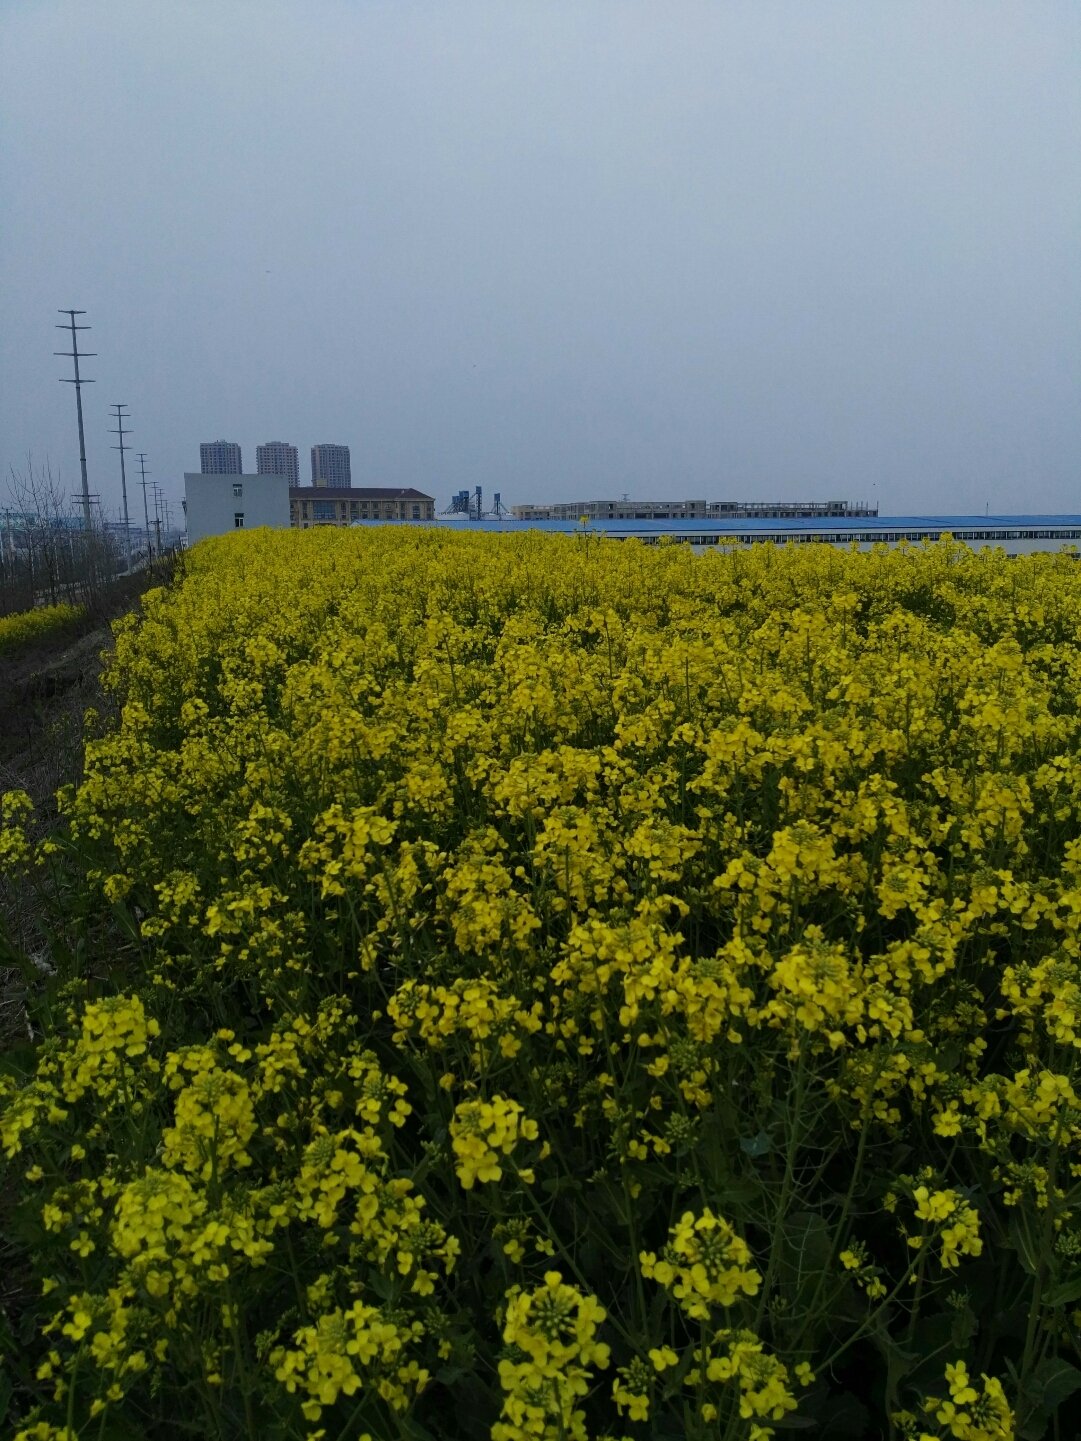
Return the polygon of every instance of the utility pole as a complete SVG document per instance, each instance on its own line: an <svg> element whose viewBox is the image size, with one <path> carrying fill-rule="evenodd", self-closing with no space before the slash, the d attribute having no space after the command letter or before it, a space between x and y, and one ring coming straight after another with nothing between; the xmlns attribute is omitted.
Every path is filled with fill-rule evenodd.
<svg viewBox="0 0 1081 1441"><path fill-rule="evenodd" d="M81 400L81 384L94 382L80 375L79 364L80 356L77 345L77 331L90 329L89 325L76 325L75 317L87 312L73 309L61 309L57 312L69 314L69 323L54 327L66 330L70 329L73 348L71 352L57 352L53 354L73 357L74 362L75 378L61 378L61 383L74 383L77 403L78 431L79 437L84 527L88 532L91 528L91 507L87 473L82 405ZM97 354L83 352L83 359Z"/></svg>
<svg viewBox="0 0 1081 1441"><path fill-rule="evenodd" d="M161 523L160 508L161 490L159 485L155 482L151 482L155 498L156 526L158 553L160 557L162 552L161 539Z"/></svg>
<svg viewBox="0 0 1081 1441"><path fill-rule="evenodd" d="M126 449L131 448L124 445L124 435L131 432L124 429L123 420L131 417L122 414L127 408L126 403L114 403L110 408L115 411L118 424L117 428L110 429L110 433L118 433L120 444L112 448L120 451L122 486L123 512L125 535L126 561L127 571L130 575L132 564L129 516L126 483L126 475L124 455Z"/></svg>
<svg viewBox="0 0 1081 1441"><path fill-rule="evenodd" d="M146 471L145 465L146 453L136 453L140 466L144 506L144 513L147 543L150 550L150 559L153 560L153 548L150 531L147 498L146 492L147 488Z"/></svg>

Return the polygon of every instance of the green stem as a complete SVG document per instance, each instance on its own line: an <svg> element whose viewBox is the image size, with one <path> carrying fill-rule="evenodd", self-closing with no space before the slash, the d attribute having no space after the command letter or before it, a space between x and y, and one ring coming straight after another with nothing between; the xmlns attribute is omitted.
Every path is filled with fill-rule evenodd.
<svg viewBox="0 0 1081 1441"><path fill-rule="evenodd" d="M244 1408L246 1432L251 1441L259 1441L259 1434L256 1428L252 1406L252 1393L237 1318L237 1309L233 1296L231 1281L226 1286L226 1302L229 1313L229 1327L233 1341L236 1369L238 1373Z"/></svg>
<svg viewBox="0 0 1081 1441"><path fill-rule="evenodd" d="M552 1226L549 1218L536 1200L529 1184L521 1183L519 1193L525 1196L533 1210L543 1223L545 1233L556 1249L557 1258L565 1264L574 1276L579 1286L586 1295L594 1295L594 1289L579 1268L574 1258L562 1245ZM631 1350L636 1350L636 1340L610 1311L607 1318ZM633 1262L637 1270L637 1255Z"/></svg>
<svg viewBox="0 0 1081 1441"><path fill-rule="evenodd" d="M765 1315L780 1259L784 1223L791 1197L801 1125L801 1116L806 1074L804 1059L805 1055L801 1037L792 1110L792 1121L786 1146L785 1167L777 1210L773 1219L767 1268L760 1295L754 1326L756 1332L760 1331Z"/></svg>
<svg viewBox="0 0 1081 1441"><path fill-rule="evenodd" d="M919 1255L915 1255L893 1290L882 1301L880 1305L865 1319L852 1335L827 1358L816 1367L817 1372L826 1372L834 1363L871 1330L874 1322L897 1298L904 1286L908 1284L919 1262Z"/></svg>
<svg viewBox="0 0 1081 1441"><path fill-rule="evenodd" d="M75 1408L76 1378L79 1364L82 1358L85 1348L85 1341L80 1346L73 1362L68 1387L66 1424L70 1436L75 1437L74 1418Z"/></svg>
<svg viewBox="0 0 1081 1441"><path fill-rule="evenodd" d="M873 1078L862 1118L858 1145L850 1180L832 1238L827 1265L831 1267L844 1238L844 1232L862 1169L870 1123L870 1091L873 1086ZM819 1273L812 1297L807 1307L806 1316L811 1323L817 1315L817 1310L824 1283L829 1273L825 1270ZM796 1352L800 1350L807 1331L807 1323L801 1329L792 1350Z"/></svg>

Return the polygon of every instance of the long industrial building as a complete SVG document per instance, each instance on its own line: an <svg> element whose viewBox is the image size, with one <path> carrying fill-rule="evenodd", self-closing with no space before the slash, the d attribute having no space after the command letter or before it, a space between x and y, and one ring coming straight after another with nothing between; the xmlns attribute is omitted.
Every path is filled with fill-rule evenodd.
<svg viewBox="0 0 1081 1441"><path fill-rule="evenodd" d="M496 533L531 529L546 533L590 535L655 544L665 539L689 544L698 549L767 543L815 543L866 548L876 545L936 541L947 534L973 548L1001 547L1011 554L1058 550L1081 543L1081 515L929 516L847 516L841 517L740 517L723 520L692 518L681 520L538 520L524 523L515 519L478 521L449 517L439 523L451 528Z"/></svg>
<svg viewBox="0 0 1081 1441"><path fill-rule="evenodd" d="M742 518L819 518L872 517L878 514L877 507L868 507L839 500L816 502L711 501L694 499L682 500L623 500L597 500L566 502L543 505L519 505L511 507L511 513L517 521L558 520L579 521L583 516L593 520L665 520Z"/></svg>

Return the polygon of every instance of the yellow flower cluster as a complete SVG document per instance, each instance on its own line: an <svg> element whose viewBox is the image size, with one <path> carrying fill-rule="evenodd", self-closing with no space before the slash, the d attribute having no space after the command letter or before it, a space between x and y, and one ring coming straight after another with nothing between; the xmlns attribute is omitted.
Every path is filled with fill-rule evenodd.
<svg viewBox="0 0 1081 1441"><path fill-rule="evenodd" d="M525 1037L543 1029L542 1005L536 1000L528 1010L511 995L504 995L492 981L479 977L474 979L459 978L450 986L432 986L410 980L405 982L388 1002L388 1013L397 1026L393 1039L400 1046L414 1031L433 1049L447 1049L453 1037L462 1036L470 1043L467 1054L475 1071L483 1074L489 1055L510 1059L517 1055Z"/></svg>
<svg viewBox="0 0 1081 1441"><path fill-rule="evenodd" d="M367 1383L396 1411L406 1411L413 1397L422 1390L430 1377L414 1359L405 1360L408 1348L424 1331L418 1322L401 1329L377 1310L358 1301L346 1310L335 1310L320 1317L316 1325L302 1328L297 1334L294 1349L278 1348L268 1358L277 1379L290 1395L301 1390L307 1397L300 1408L306 1420L314 1422L342 1396L351 1397Z"/></svg>
<svg viewBox="0 0 1081 1441"><path fill-rule="evenodd" d="M610 1346L596 1339L598 1326L605 1320L605 1311L595 1299L564 1283L560 1271L546 1272L542 1285L528 1292L515 1288L509 1295L502 1337L523 1359L504 1358L499 1364L499 1377L504 1396L501 1417L491 1428L492 1441L526 1441L530 1438L566 1438L570 1441L586 1441L585 1416L577 1401L587 1393L591 1368L607 1368Z"/></svg>
<svg viewBox="0 0 1081 1441"><path fill-rule="evenodd" d="M8 791L0 795L0 875L6 870L13 872L25 867L31 860L32 848L26 832L26 824L33 813L33 803L26 791Z"/></svg>
<svg viewBox="0 0 1081 1441"><path fill-rule="evenodd" d="M716 1333L710 1346L696 1355L697 1367L688 1374L688 1384L698 1384L702 1377L708 1382L735 1385L739 1417L750 1423L746 1433L749 1441L766 1441L776 1433L767 1421L780 1421L797 1407L797 1399L789 1388L789 1372L785 1365L767 1353L761 1341L753 1331L722 1331ZM703 1419L708 1422L716 1422L719 1412L717 1404L709 1400L700 1407Z"/></svg>
<svg viewBox="0 0 1081 1441"><path fill-rule="evenodd" d="M975 1209L963 1201L958 1192L952 1189L931 1191L926 1184L919 1184L913 1191L914 1208L917 1219L933 1228L941 1247L940 1258L944 1269L955 1269L963 1255L979 1256L984 1248L979 1233L979 1216ZM908 1245L917 1250L923 1245L924 1235L909 1238Z"/></svg>
<svg viewBox="0 0 1081 1441"><path fill-rule="evenodd" d="M69 629L85 615L85 607L61 603L0 617L0 655L57 632Z"/></svg>
<svg viewBox="0 0 1081 1441"><path fill-rule="evenodd" d="M18 792L0 810L0 867L53 928L53 976L24 956L33 1038L0 1074L0 1131L19 1291L12 1333L29 1339L11 1414L25 1435L180 1434L179 1418L218 1437L609 1438L629 1432L746 1441L788 1427L990 1441L1062 1431L1075 1375L1081 1229L1081 571L1075 556L976 555L953 543L860 554L807 545L713 551L523 533L498 537L398 529L230 535L195 547L180 578L120 623L80 782L62 792L51 834Z"/></svg>
<svg viewBox="0 0 1081 1441"><path fill-rule="evenodd" d="M749 1247L734 1231L730 1224L706 1208L700 1215L687 1211L671 1229L668 1243L660 1259L653 1253L643 1252L639 1258L643 1275L670 1289L684 1312L693 1319L708 1320L712 1306L731 1307L739 1295L754 1296L758 1291L763 1277L752 1265Z"/></svg>
<svg viewBox="0 0 1081 1441"><path fill-rule="evenodd" d="M497 1094L489 1101L465 1101L456 1106L450 1127L456 1173L464 1189L470 1190L476 1182L499 1181L503 1174L501 1159L511 1157L519 1143L537 1141L538 1124L524 1115L523 1109L517 1102ZM533 1169L514 1166L518 1179L528 1183L534 1179Z"/></svg>
<svg viewBox="0 0 1081 1441"><path fill-rule="evenodd" d="M974 1386L964 1362L955 1362L945 1366L945 1378L949 1393L948 1398L924 1397L922 1403L922 1417L904 1411L894 1417L905 1436L915 1441L972 1441L1015 1441L1015 1416L1007 1402L1001 1381L983 1374L980 1387Z"/></svg>

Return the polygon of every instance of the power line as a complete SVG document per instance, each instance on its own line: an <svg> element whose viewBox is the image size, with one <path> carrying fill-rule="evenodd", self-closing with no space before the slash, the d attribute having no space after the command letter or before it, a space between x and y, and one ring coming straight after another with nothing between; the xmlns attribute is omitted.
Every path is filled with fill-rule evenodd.
<svg viewBox="0 0 1081 1441"><path fill-rule="evenodd" d="M126 483L126 473L124 457L125 451L131 448L124 445L124 435L132 432L124 430L123 421L131 417L122 414L127 408L126 403L115 403L110 407L114 412L119 425L115 428L110 428L110 433L118 433L120 444L112 448L120 451L123 507L127 571L131 571L132 563L129 516Z"/></svg>
<svg viewBox="0 0 1081 1441"><path fill-rule="evenodd" d="M72 352L54 352L54 355L72 357L74 361L75 378L60 378L62 383L74 383L76 396L82 485L82 500L85 530L91 530L91 504L88 484L81 391L82 383L94 383L92 379L81 377L79 366L80 355L77 344L77 331L91 329L86 325L76 325L75 316L87 312L73 309L59 309L58 313L69 314L69 323L54 327L71 331ZM84 352L82 358L97 356L94 352Z"/></svg>

